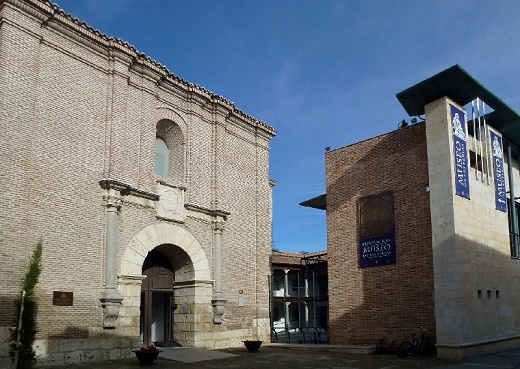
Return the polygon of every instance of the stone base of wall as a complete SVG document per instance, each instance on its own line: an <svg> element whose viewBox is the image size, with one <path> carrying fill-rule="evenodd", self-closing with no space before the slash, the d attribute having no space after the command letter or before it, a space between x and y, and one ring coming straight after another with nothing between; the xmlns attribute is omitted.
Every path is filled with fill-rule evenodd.
<svg viewBox="0 0 520 369"><path fill-rule="evenodd" d="M9 354L9 344L10 336L11 330L10 332L10 327L5 326L1 326L3 327L0 327L0 368L10 368L11 366L11 360Z"/></svg>
<svg viewBox="0 0 520 369"><path fill-rule="evenodd" d="M104 336L79 339L68 339L36 340L34 345L38 366L61 366L69 364L88 363L133 357L132 348L138 347L142 344L138 338L114 336L110 337ZM208 349L220 349L243 346L243 341L257 339L266 342L270 341L270 330L269 319L258 319L255 327L237 330L228 330L201 332L195 332L193 346ZM8 368L12 365L8 350L9 327L0 327L0 368Z"/></svg>
<svg viewBox="0 0 520 369"><path fill-rule="evenodd" d="M513 337L490 341L486 341L461 345L449 345L437 344L437 357L441 359L454 360L461 360L467 357L477 356L492 353L515 349L520 348L520 337Z"/></svg>
<svg viewBox="0 0 520 369"><path fill-rule="evenodd" d="M248 340L259 340L265 343L270 342L270 326L261 325L263 326L254 327L247 329L213 332L212 339L204 341L202 347L209 349L221 349L237 347L244 347L243 341ZM266 318L267 324L269 324L269 320Z"/></svg>
<svg viewBox="0 0 520 369"><path fill-rule="evenodd" d="M108 338L70 339L42 340L36 340L34 346L38 365L43 366L56 366L76 363L86 363L111 360L132 357L131 348L140 347L139 338L129 338L112 337Z"/></svg>

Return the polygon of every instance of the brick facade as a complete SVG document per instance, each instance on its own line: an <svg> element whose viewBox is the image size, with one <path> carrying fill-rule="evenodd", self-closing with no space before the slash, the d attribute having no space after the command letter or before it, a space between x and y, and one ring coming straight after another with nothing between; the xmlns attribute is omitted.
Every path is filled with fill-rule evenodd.
<svg viewBox="0 0 520 369"><path fill-rule="evenodd" d="M304 205L327 209L330 333L330 344L377 344L384 337L387 343L401 341L425 327L434 340L438 358L455 359L520 347L520 333L518 320L520 301L515 282L520 276L518 235L515 225L519 206L517 194L520 190L517 155L520 140L514 127L520 124L520 116L488 91L457 65L398 94L404 107L425 116L425 121L326 153L327 195L308 200ZM396 249L395 265L390 257L379 265L364 267L360 264L359 242L361 234L370 234L366 219L374 220L369 226L387 225L385 202L393 198L393 227ZM474 103L480 104L478 96L484 96L495 111L473 121L467 118ZM379 208L362 207L369 203L367 195L384 205ZM364 218L360 218L361 209L372 209ZM441 94L457 96L459 102ZM461 85L467 94L462 96ZM502 137L502 145L495 137ZM495 166L504 172L495 171Z"/></svg>
<svg viewBox="0 0 520 369"><path fill-rule="evenodd" d="M43 241L43 270L38 287L39 307L37 352L42 363L55 364L113 358L128 354L130 345L139 344L139 303L142 263L148 252L159 245L176 270L176 278L183 283L174 291L184 311L176 311L175 338L186 345L213 348L239 345L241 340L256 336L267 341L269 334L269 294L267 280L270 274L271 230L271 184L269 178L269 141L276 134L273 128L239 110L229 101L182 79L126 43L106 36L74 19L46 1L0 0L0 113L2 117L0 156L0 170L2 174L0 255L5 262L1 264L0 359L5 361L7 329L15 319L12 301L18 293L29 257L38 239ZM116 254L114 264L117 292L122 298L116 329L103 329L107 314L99 300L107 288L107 237L111 234L109 209L117 211ZM154 153L158 122L165 122L178 131L179 142L178 170L172 177L154 174ZM221 230L222 297L227 299L221 324L214 324L215 236ZM52 291L74 292L74 305L69 307L52 305ZM237 307L236 294L239 289L247 293L244 307ZM158 195L169 191L173 197L169 203Z"/></svg>
<svg viewBox="0 0 520 369"><path fill-rule="evenodd" d="M401 339L423 327L435 335L433 266L429 195L427 191L428 180L428 165L426 147L425 124L417 124L326 153L327 213L327 231L328 235L330 344L374 344L384 337L389 341ZM359 268L359 258L358 201L361 197L378 194L387 191L393 191L396 244L396 263L392 265Z"/></svg>

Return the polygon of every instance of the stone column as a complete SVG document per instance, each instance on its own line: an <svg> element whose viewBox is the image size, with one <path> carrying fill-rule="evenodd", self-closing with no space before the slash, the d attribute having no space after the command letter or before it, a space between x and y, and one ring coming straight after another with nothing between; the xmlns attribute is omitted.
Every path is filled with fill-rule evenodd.
<svg viewBox="0 0 520 369"><path fill-rule="evenodd" d="M304 312L305 326L308 327L309 325L309 309L308 302L306 301L304 301ZM316 324L317 323L313 322L313 326L316 326Z"/></svg>
<svg viewBox="0 0 520 369"><path fill-rule="evenodd" d="M290 324L290 306L291 302L285 302L284 310L285 324L285 339L286 343L290 343L290 337L289 332Z"/></svg>
<svg viewBox="0 0 520 369"><path fill-rule="evenodd" d="M284 293L285 297L289 297L289 287L288 278L288 274L290 270L288 269L284 269L285 276L284 277L284 289L285 289Z"/></svg>
<svg viewBox="0 0 520 369"><path fill-rule="evenodd" d="M215 324L222 324L222 317L225 311L225 303L228 301L221 295L222 281L222 233L224 229L224 222L214 221L214 232L213 236L214 240L214 293L212 298L212 302L214 313L214 318L213 320Z"/></svg>
<svg viewBox="0 0 520 369"><path fill-rule="evenodd" d="M304 277L304 293L305 297L309 297L309 284L308 277L308 273L306 270Z"/></svg>
<svg viewBox="0 0 520 369"><path fill-rule="evenodd" d="M117 250L117 234L118 214L122 204L122 199L118 190L111 188L106 188L107 192L104 196L107 218L106 234L105 269L105 289L100 300L103 308L103 328L112 329L117 327L117 321L119 314L119 309L123 299L117 290L117 274L116 270Z"/></svg>

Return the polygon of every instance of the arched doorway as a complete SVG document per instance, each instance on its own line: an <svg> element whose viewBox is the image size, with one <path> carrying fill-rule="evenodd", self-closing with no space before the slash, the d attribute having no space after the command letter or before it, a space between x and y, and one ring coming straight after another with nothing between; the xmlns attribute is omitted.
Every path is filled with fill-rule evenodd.
<svg viewBox="0 0 520 369"><path fill-rule="evenodd" d="M160 253L169 263L171 268L174 272L174 284L172 288L175 298L175 304L179 307L174 311L173 328L173 340L184 346L214 348L214 341L209 333L213 322L213 309L212 302L213 282L211 278L208 258L201 244L191 233L179 225L172 223L163 222L149 225L143 228L135 234L129 242L122 255L119 276L118 290L124 298L120 311L119 329L129 335L144 342L144 329L143 336L138 337L142 327L146 327L140 321L142 283L148 278L143 275L143 267L149 254L156 251Z"/></svg>
<svg viewBox="0 0 520 369"><path fill-rule="evenodd" d="M142 271L143 276L146 276L141 286L141 303L140 332L141 340L146 344L162 342L161 343L173 341L174 310L176 306L174 302L173 290L175 277L174 276L174 270L169 260L159 251L154 249L147 256L143 264Z"/></svg>

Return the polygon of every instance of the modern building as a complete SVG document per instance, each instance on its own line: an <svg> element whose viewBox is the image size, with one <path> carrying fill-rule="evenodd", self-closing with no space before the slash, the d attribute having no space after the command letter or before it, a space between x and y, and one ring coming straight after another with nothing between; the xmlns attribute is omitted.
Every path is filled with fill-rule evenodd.
<svg viewBox="0 0 520 369"><path fill-rule="evenodd" d="M520 116L457 64L397 94L398 99L415 123L402 122L397 130L337 149L326 152L326 194L301 204L327 210L330 344L375 344L383 338L400 341L426 328L435 341L438 357L454 359L520 346L520 294L517 287L520 274L518 216L520 185L519 167Z"/></svg>
<svg viewBox="0 0 520 369"><path fill-rule="evenodd" d="M271 258L272 271L271 286L272 293L271 298L271 342L280 343L314 343L319 344L328 342L328 290L327 267L327 251L308 253L296 253L273 251Z"/></svg>
<svg viewBox="0 0 520 369"><path fill-rule="evenodd" d="M242 339L270 340L269 299L270 258L272 243L272 182L269 178L269 142L276 132L272 127L237 108L232 102L181 78L122 40L111 38L43 0L0 0L0 167L2 190L0 197L0 284L2 291L0 318L0 366L9 367L8 349L9 330L17 319L13 301L21 292L21 282L37 240L43 241L43 269L37 289L38 305L36 353L40 364L59 364L112 359L129 355L131 346L152 342L167 344L174 341L185 346L219 348L241 345Z"/></svg>

